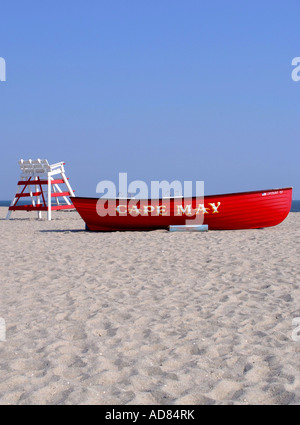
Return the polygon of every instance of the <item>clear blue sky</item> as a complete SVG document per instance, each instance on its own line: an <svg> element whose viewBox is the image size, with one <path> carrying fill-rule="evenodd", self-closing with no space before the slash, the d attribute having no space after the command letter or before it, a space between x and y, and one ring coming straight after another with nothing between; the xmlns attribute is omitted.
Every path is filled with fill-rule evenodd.
<svg viewBox="0 0 300 425"><path fill-rule="evenodd" d="M118 172L128 172L128 180L205 180L205 194L294 186L294 199L300 199L300 84L291 80L291 60L300 54L299 32L300 0L275 1L249 1L153 0L11 1L1 3L0 16L0 56L6 60L7 82L0 82L0 137L2 157L0 172L0 199L12 199L19 173L17 161L21 158L47 158L51 164L63 160L71 183L78 196L96 196L96 185L101 180L107 179L118 182Z"/></svg>

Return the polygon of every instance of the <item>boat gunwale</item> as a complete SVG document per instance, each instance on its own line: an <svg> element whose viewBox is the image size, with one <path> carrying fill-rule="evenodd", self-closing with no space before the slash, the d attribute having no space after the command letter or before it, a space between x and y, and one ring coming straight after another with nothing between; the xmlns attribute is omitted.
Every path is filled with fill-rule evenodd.
<svg viewBox="0 0 300 425"><path fill-rule="evenodd" d="M216 197L220 196L224 197L229 196L235 196L259 193L272 192L291 190L294 188L291 185L290 187L278 188L258 190L251 191L237 192L228 193L220 194L204 195L199 197L207 198L210 197ZM130 200L147 201L151 201L160 200L158 201L169 200L184 199L184 197L157 198L117 198L119 197L113 198L91 197L77 196L73 196L75 197L70 197L70 199L76 198L77 199L87 199L96 200L100 199L107 200L130 201ZM196 198L196 196L190 196L186 198Z"/></svg>

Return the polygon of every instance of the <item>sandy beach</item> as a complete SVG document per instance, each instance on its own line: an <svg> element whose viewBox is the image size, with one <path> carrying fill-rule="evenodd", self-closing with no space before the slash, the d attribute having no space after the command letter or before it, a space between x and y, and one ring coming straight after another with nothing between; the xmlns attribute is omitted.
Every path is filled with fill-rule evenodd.
<svg viewBox="0 0 300 425"><path fill-rule="evenodd" d="M300 342L292 338L292 320L300 315L300 213L290 213L287 219L277 227L256 230L212 231L201 233L171 233L166 231L101 233L85 232L83 222L76 211L54 212L52 221L36 220L36 213L15 212L10 221L3 220L8 208L0 207L1 243L0 269L1 275L0 315L6 326L6 339L0 342L0 404L107 404L300 404Z"/></svg>

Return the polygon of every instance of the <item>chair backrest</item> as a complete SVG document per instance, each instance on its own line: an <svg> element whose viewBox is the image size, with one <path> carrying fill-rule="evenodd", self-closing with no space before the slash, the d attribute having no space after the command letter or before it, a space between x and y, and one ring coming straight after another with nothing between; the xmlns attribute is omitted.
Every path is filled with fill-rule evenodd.
<svg viewBox="0 0 300 425"><path fill-rule="evenodd" d="M26 175L31 176L33 174L33 170L32 161L30 160L25 160L21 159L19 162L20 167L23 174Z"/></svg>
<svg viewBox="0 0 300 425"><path fill-rule="evenodd" d="M57 172L61 171L63 168L63 162L57 163L58 164L49 165L48 161L45 159L30 160L25 160L21 159L19 162L20 167L22 172L22 175L26 177L32 176L43 175L47 174L52 171L57 170Z"/></svg>

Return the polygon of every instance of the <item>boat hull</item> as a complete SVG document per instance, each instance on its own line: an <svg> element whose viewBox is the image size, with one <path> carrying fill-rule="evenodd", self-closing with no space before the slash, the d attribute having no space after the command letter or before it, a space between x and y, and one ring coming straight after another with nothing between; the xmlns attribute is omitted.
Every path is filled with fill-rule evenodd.
<svg viewBox="0 0 300 425"><path fill-rule="evenodd" d="M168 229L170 225L203 224L207 224L210 230L221 230L250 229L274 226L282 222L287 216L291 208L292 196L292 187L279 189L205 196L201 203L197 198L184 199L178 198L147 200L121 199L105 200L96 198L78 197L72 197L72 202L86 224L88 230L95 231L139 231L161 229Z"/></svg>

